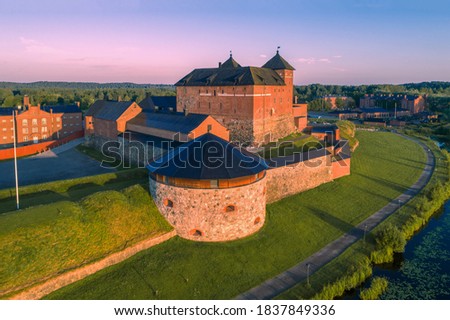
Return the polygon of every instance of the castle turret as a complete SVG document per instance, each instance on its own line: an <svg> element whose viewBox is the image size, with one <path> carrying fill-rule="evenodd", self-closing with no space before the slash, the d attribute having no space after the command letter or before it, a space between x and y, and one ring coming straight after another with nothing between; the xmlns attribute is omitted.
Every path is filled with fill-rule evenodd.
<svg viewBox="0 0 450 320"><path fill-rule="evenodd" d="M294 86L293 85L293 71L296 69L291 65L279 54L279 50L277 50L276 55L272 57L269 61L265 63L262 67L272 69L278 73L283 79L288 87Z"/></svg>

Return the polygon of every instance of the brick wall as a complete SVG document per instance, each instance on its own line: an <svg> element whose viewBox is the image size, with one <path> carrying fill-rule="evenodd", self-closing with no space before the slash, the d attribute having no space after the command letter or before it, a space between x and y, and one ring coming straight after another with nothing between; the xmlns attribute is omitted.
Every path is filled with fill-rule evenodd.
<svg viewBox="0 0 450 320"><path fill-rule="evenodd" d="M57 140L52 140L39 143L33 144L26 146L16 147L17 157L22 157L32 155L37 153L42 152L66 143L72 140L83 137L84 133L83 131L78 131L64 138ZM13 147L8 149L0 149L0 160L11 159L14 157L14 151Z"/></svg>
<svg viewBox="0 0 450 320"><path fill-rule="evenodd" d="M256 143L266 141L269 136L273 140L283 137L295 131L292 109L293 93L292 78L293 74L291 70L279 70L287 82L286 86L215 86L177 87L177 111L181 112L186 108L192 113L209 114L230 130L230 139L234 141Z"/></svg>
<svg viewBox="0 0 450 320"><path fill-rule="evenodd" d="M265 219L265 193L266 179L264 178L254 183L240 187L221 189L199 189L176 187L160 183L150 178L150 192L159 210L163 215L175 228L179 236L196 241L227 241L245 237L256 232L263 226ZM227 212L226 206L234 206L234 211Z"/></svg>
<svg viewBox="0 0 450 320"><path fill-rule="evenodd" d="M267 203L271 203L288 196L314 188L322 184L333 180L332 165L330 156L323 156L308 161L300 162L290 165L271 169L267 171Z"/></svg>

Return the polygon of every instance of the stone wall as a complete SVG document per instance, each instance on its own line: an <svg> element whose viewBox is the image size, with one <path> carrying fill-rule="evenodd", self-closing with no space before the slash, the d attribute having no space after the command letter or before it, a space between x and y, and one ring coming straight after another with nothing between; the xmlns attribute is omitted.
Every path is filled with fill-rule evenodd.
<svg viewBox="0 0 450 320"><path fill-rule="evenodd" d="M302 162L298 162L291 165L274 168L267 171L267 203L271 203L293 194L299 193L316 187L322 184L333 180L333 169L330 156L329 155Z"/></svg>
<svg viewBox="0 0 450 320"><path fill-rule="evenodd" d="M159 210L163 215L174 227L180 237L198 241L227 241L245 237L256 232L264 225L265 217L265 196L266 178L245 186L223 189L200 189L175 187L157 182L150 178L150 192Z"/></svg>
<svg viewBox="0 0 450 320"><path fill-rule="evenodd" d="M64 273L23 291L11 297L10 300L34 300L39 299L63 287L85 278L105 268L123 261L129 258L139 252L159 244L168 240L176 235L176 231L170 231L170 232L157 236L153 236L123 250L112 254L100 260Z"/></svg>

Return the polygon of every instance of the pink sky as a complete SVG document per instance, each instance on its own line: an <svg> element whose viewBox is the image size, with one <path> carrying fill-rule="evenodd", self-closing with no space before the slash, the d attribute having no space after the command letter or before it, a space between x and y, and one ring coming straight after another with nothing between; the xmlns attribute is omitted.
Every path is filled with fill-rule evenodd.
<svg viewBox="0 0 450 320"><path fill-rule="evenodd" d="M194 68L213 67L220 61L227 59L229 50L241 65L261 66L274 54L277 46L281 45L281 53L296 69L295 84L322 83L343 84L416 82L434 80L450 81L450 37L449 6L446 1L432 0L425 4L413 1L361 0L330 1L326 0L272 1L219 1L181 0L151 1L88 0L68 1L44 0L31 1L21 0L12 1L0 0L0 44L0 81L30 82L35 81L76 81L158 83L174 83Z"/></svg>

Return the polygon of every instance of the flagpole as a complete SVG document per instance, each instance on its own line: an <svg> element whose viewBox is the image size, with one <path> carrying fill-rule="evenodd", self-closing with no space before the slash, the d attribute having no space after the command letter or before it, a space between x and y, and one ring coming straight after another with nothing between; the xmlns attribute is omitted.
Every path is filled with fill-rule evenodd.
<svg viewBox="0 0 450 320"><path fill-rule="evenodd" d="M16 143L16 121L15 116L16 112L14 110L13 112L13 125L14 153L14 160L15 174L15 178L16 198L16 209L18 210L20 209L19 200L18 180L17 160Z"/></svg>

